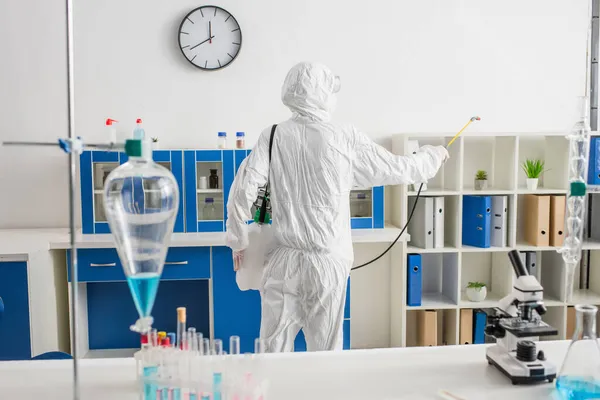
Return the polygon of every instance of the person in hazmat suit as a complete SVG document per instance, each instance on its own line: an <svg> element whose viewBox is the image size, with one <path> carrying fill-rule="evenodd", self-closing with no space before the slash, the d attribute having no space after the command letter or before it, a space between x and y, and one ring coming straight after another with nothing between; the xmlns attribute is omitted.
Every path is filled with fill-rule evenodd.
<svg viewBox="0 0 600 400"><path fill-rule="evenodd" d="M407 156L394 155L375 143L351 125L342 125L331 122L336 94L340 88L340 80L325 66L314 63L300 63L289 70L282 89L282 101L292 112L291 118L277 125L269 164L270 126L263 131L250 154L241 165L231 188L227 205L228 213L226 243L233 251L235 270L239 267L248 244L247 221L251 219L251 207L257 196L257 189L265 185L269 173L270 197L273 217L272 224L273 237L266 258L261 290L262 314L260 332L267 352L292 352L295 338L302 328L308 351L341 350L343 345L343 321L347 281L353 262L349 199L351 188L420 183L433 178L449 154L443 146L423 146L414 154Z"/></svg>

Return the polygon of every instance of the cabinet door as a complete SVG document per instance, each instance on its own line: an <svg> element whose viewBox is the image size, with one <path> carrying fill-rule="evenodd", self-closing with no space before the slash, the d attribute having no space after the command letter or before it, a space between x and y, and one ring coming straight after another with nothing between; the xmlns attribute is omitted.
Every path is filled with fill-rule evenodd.
<svg viewBox="0 0 600 400"><path fill-rule="evenodd" d="M26 360L31 358L31 348L28 294L27 267L27 262L0 262L0 294L4 307L4 312L0 314L0 360Z"/></svg>
<svg viewBox="0 0 600 400"><path fill-rule="evenodd" d="M229 337L235 334L241 338L241 353L254 352L254 340L259 336L260 330L261 308L260 293L254 290L242 291L237 286L235 273L233 269L232 251L225 247L212 247L212 256L213 295L214 317L214 333L215 337L223 340L225 349L229 352Z"/></svg>

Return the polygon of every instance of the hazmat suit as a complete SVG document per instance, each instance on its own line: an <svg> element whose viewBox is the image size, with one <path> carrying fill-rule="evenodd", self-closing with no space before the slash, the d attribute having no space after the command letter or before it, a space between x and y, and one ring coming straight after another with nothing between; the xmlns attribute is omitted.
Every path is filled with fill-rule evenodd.
<svg viewBox="0 0 600 400"><path fill-rule="evenodd" d="M251 207L257 196L257 189L266 184L269 171L270 175L273 238L267 254L261 289L262 311L260 335L268 352L292 351L294 340L300 329L304 332L308 351L341 350L343 343L343 322L347 280L353 263L353 251L350 222L350 192L352 188L425 182L435 175L448 155L444 147L423 146L416 154L405 156L394 155L375 143L351 125L341 125L330 122L335 103L335 92L339 89L340 81L327 67L313 63L300 63L289 71L282 89L282 102L294 113L290 119L278 125L274 138L271 163L269 168L269 144L271 125L263 131L251 153L243 162L231 188L227 207L228 213L226 243L234 252L234 262L239 263L248 244L247 221L251 219Z"/></svg>

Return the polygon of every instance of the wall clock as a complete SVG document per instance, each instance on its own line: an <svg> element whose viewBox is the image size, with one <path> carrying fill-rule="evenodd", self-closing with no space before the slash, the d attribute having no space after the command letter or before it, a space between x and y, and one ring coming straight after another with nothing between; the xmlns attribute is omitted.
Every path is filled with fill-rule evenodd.
<svg viewBox="0 0 600 400"><path fill-rule="evenodd" d="M207 5L195 9L188 13L182 21L179 30L179 46L185 58L195 67L205 70L217 70L230 65L240 52L242 43L242 34L238 22L232 14L218 6Z"/></svg>

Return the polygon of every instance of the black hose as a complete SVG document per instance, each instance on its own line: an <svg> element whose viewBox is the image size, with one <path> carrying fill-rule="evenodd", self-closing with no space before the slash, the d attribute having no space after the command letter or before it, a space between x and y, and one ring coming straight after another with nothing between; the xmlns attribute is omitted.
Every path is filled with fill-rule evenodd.
<svg viewBox="0 0 600 400"><path fill-rule="evenodd" d="M365 263L358 266L352 268L351 270L356 270L364 267L368 265L373 263L381 258L395 245L404 233L413 216L417 203L418 202L423 185L423 183L421 183L418 190L415 201L408 217L407 221L405 225L401 230L401 231L396 238L391 244L385 251L375 258Z"/></svg>

